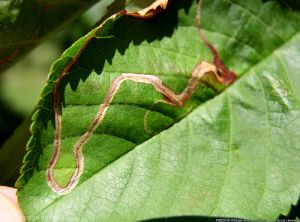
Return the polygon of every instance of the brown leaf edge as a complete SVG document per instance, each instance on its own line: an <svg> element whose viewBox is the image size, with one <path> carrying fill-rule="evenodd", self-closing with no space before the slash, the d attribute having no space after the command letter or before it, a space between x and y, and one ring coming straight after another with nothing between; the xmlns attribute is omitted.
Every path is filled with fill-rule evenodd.
<svg viewBox="0 0 300 222"><path fill-rule="evenodd" d="M151 18L155 16L159 13L163 11L171 4L172 0L157 0L154 2L149 6L139 11L135 12L126 12L126 16L127 15L138 18L147 19Z"/></svg>

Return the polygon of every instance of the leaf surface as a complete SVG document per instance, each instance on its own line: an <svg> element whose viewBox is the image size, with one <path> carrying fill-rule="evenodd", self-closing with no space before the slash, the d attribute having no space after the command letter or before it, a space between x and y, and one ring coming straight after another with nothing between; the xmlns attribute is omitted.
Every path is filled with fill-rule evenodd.
<svg viewBox="0 0 300 222"><path fill-rule="evenodd" d="M300 185L300 146L298 140L300 133L300 82L299 78L300 50L300 13L273 2L230 0L217 0L212 2L204 1L202 26L208 38L218 49L224 62L239 75L239 80L223 92L221 88L215 89L202 85L183 108L173 107L167 104L154 103L162 97L150 85L128 82L123 84L108 109L104 120L84 147L84 170L76 187L67 195L59 195L52 191L46 181L46 169L53 153L54 128L53 95L54 82L95 30L73 44L52 67L48 82L43 92L38 110L33 117L32 134L21 176L18 182L20 203L28 221L59 221L67 218L73 221L134 221L162 217L170 217L186 215L213 217L233 217L253 219L276 219L280 214L286 214L298 198ZM62 185L67 183L75 168L72 149L75 142L86 130L106 95L109 87L114 78L125 72L154 75L160 77L165 85L179 93L185 87L193 69L200 61L210 61L212 56L197 34L195 23L197 1L178 0L173 3L168 10L151 20L140 20L124 16L117 19L109 19L91 40L63 80L59 90L62 101L62 152L54 172L55 179ZM145 124L145 115L149 113Z"/></svg>

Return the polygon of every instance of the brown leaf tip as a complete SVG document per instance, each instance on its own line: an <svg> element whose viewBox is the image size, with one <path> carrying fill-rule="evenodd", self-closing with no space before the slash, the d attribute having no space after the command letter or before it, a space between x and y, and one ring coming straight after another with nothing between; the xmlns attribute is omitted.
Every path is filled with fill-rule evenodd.
<svg viewBox="0 0 300 222"><path fill-rule="evenodd" d="M139 11L135 12L128 12L127 15L135 17L144 19L148 19L153 17L157 15L159 13L163 11L169 6L172 1L173 0L157 0L154 2L149 6Z"/></svg>

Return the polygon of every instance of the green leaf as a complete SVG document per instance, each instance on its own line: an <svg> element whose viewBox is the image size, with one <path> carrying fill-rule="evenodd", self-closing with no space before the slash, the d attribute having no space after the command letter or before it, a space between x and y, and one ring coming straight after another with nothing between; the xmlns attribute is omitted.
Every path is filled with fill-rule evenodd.
<svg viewBox="0 0 300 222"><path fill-rule="evenodd" d="M239 74L240 79L219 95L209 87L202 85L182 109L165 104L152 105L162 97L151 87L145 84L128 82L123 84L108 109L103 121L90 139L84 146L84 170L76 187L68 194L60 195L52 191L46 180L46 169L53 154L54 127L53 94L54 82L84 44L91 39L60 85L60 95L63 101L62 116L62 152L54 171L54 177L62 186L68 182L75 169L72 147L77 139L85 132L103 100L113 79L125 72L150 74L160 77L167 86L178 93L184 89L194 67L201 61L211 61L211 54L198 36L195 25L197 1L178 0L174 2L166 12L151 20L141 20L125 17L107 20L95 37L91 38L96 29L76 42L52 67L48 82L43 92L38 110L33 117L32 134L24 166L18 183L20 204L28 221L57 221L67 219L74 221L132 221L163 217L187 216L230 217L253 219L275 219L281 214L286 214L299 197L300 181L299 171L300 163L300 148L298 140L300 133L300 82L299 78L300 50L300 13L273 2L230 0L204 1L202 25L207 37L218 49L225 63ZM150 113L145 124L144 118L146 112Z"/></svg>
<svg viewBox="0 0 300 222"><path fill-rule="evenodd" d="M36 1L28 0L2 0L0 3L0 66L0 72L5 70L25 54L31 50L50 34L59 30L65 25L72 21L98 0L75 0L77 1L65 0L61 1L53 0Z"/></svg>

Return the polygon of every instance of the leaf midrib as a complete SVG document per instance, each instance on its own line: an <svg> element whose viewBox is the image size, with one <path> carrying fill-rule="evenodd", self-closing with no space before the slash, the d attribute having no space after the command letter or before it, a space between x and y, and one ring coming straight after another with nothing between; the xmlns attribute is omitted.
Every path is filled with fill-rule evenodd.
<svg viewBox="0 0 300 222"><path fill-rule="evenodd" d="M279 50L284 47L295 38L300 34L300 31L297 31L297 32L289 37L286 42L283 43L277 47L272 50L269 54L265 55L265 57L260 60L241 73L239 76L243 77L247 75L255 68L266 60L268 59Z"/></svg>

